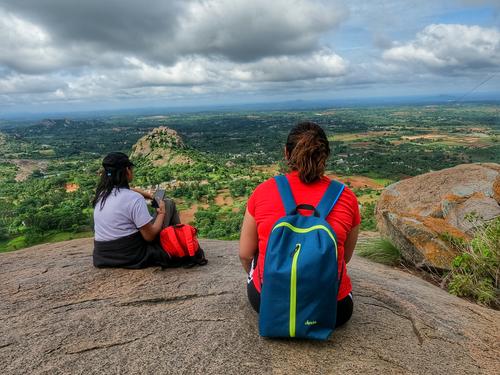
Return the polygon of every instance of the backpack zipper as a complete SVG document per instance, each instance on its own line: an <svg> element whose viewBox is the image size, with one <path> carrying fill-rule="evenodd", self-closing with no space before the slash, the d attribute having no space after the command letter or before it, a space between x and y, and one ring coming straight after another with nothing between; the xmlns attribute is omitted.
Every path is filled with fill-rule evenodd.
<svg viewBox="0 0 500 375"><path fill-rule="evenodd" d="M281 227L285 227L291 230L296 233L302 233L300 234L308 233L315 230L322 230L326 232L333 242L335 247L336 257L338 257L337 248L337 242L334 235L332 233L326 226L322 225L315 225L311 227L307 228L302 228L296 227L291 224L287 222L283 222L279 223L273 227L272 232L277 229Z"/></svg>
<svg viewBox="0 0 500 375"><path fill-rule="evenodd" d="M297 285L297 267L298 257L300 253L301 247L301 243L297 243L292 253L293 258L292 263L291 273L290 290L290 306L289 329L289 333L290 337L295 337L296 325L296 307L297 289L296 291Z"/></svg>
<svg viewBox="0 0 500 375"><path fill-rule="evenodd" d="M295 253L300 249L301 245L302 244L297 243L295 247L290 256L293 257L294 257Z"/></svg>

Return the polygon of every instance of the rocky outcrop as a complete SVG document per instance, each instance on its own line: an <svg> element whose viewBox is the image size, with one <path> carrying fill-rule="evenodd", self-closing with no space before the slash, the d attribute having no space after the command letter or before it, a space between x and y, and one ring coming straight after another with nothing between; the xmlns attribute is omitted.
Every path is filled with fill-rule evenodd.
<svg viewBox="0 0 500 375"><path fill-rule="evenodd" d="M146 135L138 140L132 149L132 152L130 156L132 159L141 158L146 158L151 161L153 166L159 166L167 164L191 164L192 162L189 156L185 154L186 147L181 138L176 131L167 127L162 126L154 129Z"/></svg>
<svg viewBox="0 0 500 375"><path fill-rule="evenodd" d="M63 243L42 245L13 253L0 254L0 371L1 375L18 374L61 374L72 373L121 374L130 373L153 374L333 374L494 374L500 368L498 344L500 313L461 300L430 284L405 272L355 257L349 267L354 287L355 310L351 322L334 333L328 342L319 342L264 339L258 336L257 317L246 300L245 277L237 257L237 242L202 241L210 262L206 267L162 270L155 268L142 270L96 269L91 266L91 239L82 239Z"/></svg>
<svg viewBox="0 0 500 375"><path fill-rule="evenodd" d="M468 164L425 174L398 182L387 187L382 194L376 208L377 225L382 235L389 238L401 251L404 258L416 265L444 269L448 269L453 259L457 254L456 239L469 239L479 225L500 216L500 165L492 163Z"/></svg>

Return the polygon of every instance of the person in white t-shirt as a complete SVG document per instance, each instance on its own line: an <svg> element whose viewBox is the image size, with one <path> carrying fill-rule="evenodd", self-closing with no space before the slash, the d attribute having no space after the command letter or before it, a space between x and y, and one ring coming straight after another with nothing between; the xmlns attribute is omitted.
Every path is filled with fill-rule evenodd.
<svg viewBox="0 0 500 375"><path fill-rule="evenodd" d="M138 189L130 188L129 184L133 179L133 169L134 165L125 154L118 152L112 152L105 157L102 163L103 169L93 202L94 210L94 228L95 234L93 260L96 267L110 267L141 268L157 265L167 267L171 257L159 246L158 235L164 227L180 223L174 202L167 198L159 202L156 214L154 218L150 215L145 199L154 199L150 193Z"/></svg>

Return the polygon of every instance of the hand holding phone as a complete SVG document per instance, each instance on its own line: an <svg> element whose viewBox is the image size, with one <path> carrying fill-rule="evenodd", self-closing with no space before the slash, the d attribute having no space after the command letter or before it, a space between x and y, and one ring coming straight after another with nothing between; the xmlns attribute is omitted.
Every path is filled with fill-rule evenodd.
<svg viewBox="0 0 500 375"><path fill-rule="evenodd" d="M156 191L152 200L152 202L151 206L154 208L159 208L159 202L162 201L163 201L165 194L165 190L162 190L160 189Z"/></svg>
<svg viewBox="0 0 500 375"><path fill-rule="evenodd" d="M165 201L161 200L160 202L159 200L158 206L160 207L156 208L157 214L165 214L166 212L165 205Z"/></svg>

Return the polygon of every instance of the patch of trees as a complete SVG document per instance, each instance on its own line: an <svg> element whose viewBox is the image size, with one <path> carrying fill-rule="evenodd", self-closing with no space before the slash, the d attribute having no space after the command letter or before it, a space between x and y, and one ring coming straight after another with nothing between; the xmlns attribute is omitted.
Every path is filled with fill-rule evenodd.
<svg viewBox="0 0 500 375"><path fill-rule="evenodd" d="M194 222L196 227L198 228L200 237L233 240L238 239L243 219L243 210L237 213L232 212L230 209L217 207L219 206L212 205L207 209L202 209L196 212Z"/></svg>

